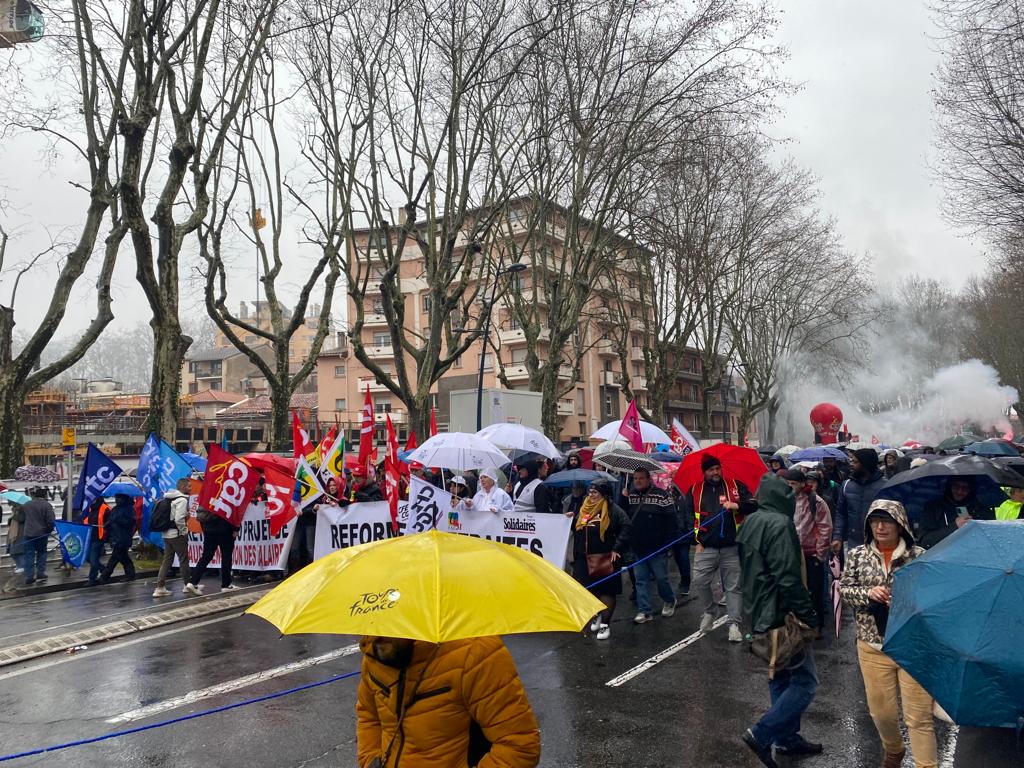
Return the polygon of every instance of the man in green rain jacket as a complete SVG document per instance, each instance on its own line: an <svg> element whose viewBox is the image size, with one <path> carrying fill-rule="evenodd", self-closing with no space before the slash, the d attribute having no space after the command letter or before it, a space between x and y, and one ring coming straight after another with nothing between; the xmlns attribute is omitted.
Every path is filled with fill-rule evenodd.
<svg viewBox="0 0 1024 768"><path fill-rule="evenodd" d="M780 478L770 474L762 479L757 493L758 511L747 517L737 536L742 572L743 611L753 633L759 634L784 624L786 615L791 612L809 627L816 626L816 615L804 579L803 555L793 520L796 502L792 488ZM823 745L807 741L800 734L800 718L813 699L818 683L811 646L807 646L804 651L795 655L769 682L772 706L759 721L741 736L766 767L776 768L772 747L780 754L789 755L819 754Z"/></svg>

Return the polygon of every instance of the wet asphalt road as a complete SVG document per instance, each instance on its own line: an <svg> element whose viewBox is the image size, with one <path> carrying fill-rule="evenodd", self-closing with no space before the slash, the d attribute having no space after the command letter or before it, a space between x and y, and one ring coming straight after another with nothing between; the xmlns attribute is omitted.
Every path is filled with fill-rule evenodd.
<svg viewBox="0 0 1024 768"><path fill-rule="evenodd" d="M763 669L742 645L729 644L723 626L618 688L604 684L695 631L700 613L691 600L672 617L642 626L631 625L632 606L623 598L606 644L573 635L512 636L507 639L543 731L543 766L588 768L607 766L700 766L752 768L759 764L737 737L765 708L769 697ZM347 655L191 703L166 702L198 690L350 646L357 638L316 636L282 638L261 619L222 614L100 645L73 656L59 655L0 670L0 756L162 721L321 680L358 669L358 654ZM290 768L354 765L354 705L356 677L264 702L107 741L11 762L12 766L128 766ZM824 756L778 763L816 768L878 766L881 752L863 701L863 692L849 633L840 644L825 640L815 651L821 686L804 722L804 735L825 744ZM0 604L0 642L5 646L66 623L151 606L152 580L66 594L69 599L24 598ZM968 768L999 768L1024 765L1024 753L1015 751L1012 732L940 728L941 765ZM139 707L167 703L165 711L115 725L107 721Z"/></svg>

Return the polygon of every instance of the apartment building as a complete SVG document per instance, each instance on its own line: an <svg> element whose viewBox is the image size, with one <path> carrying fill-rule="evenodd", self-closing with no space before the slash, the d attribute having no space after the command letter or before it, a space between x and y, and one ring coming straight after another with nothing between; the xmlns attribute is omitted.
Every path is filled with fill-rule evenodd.
<svg viewBox="0 0 1024 768"><path fill-rule="evenodd" d="M647 342L643 313L652 311L642 300L639 276L625 271L614 278L600 278L580 321L583 351L576 380L571 366L563 365L558 375L566 390L556 406L562 428L557 441L564 447L587 444L589 435L605 423L621 417L628 405L621 388L622 372L616 339L628 327L630 384L640 406L646 407L648 400L642 352ZM545 230L552 260L535 259L536 266L508 277L514 282L507 294L497 300L485 351L483 340L475 341L433 387L439 425L443 431L449 419L449 392L477 388L480 362L483 353L483 388L530 389L526 364L527 340L510 307L514 293L536 304L544 327L547 313L544 269L553 270L566 233L557 223ZM364 394L368 386L379 422L389 413L403 440L409 418L400 400L388 391L353 355L344 338L321 352L318 361L318 408L320 421L338 421L352 428L360 422ZM421 332L427 327L431 310L422 257L415 244L408 244L401 256L399 277L405 298L406 324L412 331ZM361 340L370 358L388 372L394 374L395 353L379 290L372 277L367 284ZM688 388L695 371L699 383L699 355L689 350L687 378L681 377L679 393L667 410L689 426L695 426L701 394ZM485 309L489 291L481 290L472 306L462 309L470 318L453 317L453 326L474 326L474 322ZM364 256L376 233L366 230L356 233L354 251ZM538 343L538 355L546 355L547 332L542 330ZM347 315L350 321L358 314L351 298L347 296ZM510 216L510 237L516 237L516 216ZM408 370L414 370L412 359L407 356Z"/></svg>

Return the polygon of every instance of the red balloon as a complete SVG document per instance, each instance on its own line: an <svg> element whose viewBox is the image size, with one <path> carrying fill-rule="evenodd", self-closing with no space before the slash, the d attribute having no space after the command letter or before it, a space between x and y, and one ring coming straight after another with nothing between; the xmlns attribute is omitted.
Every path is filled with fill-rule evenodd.
<svg viewBox="0 0 1024 768"><path fill-rule="evenodd" d="M810 415L810 421L815 431L820 437L822 443L827 444L836 442L837 436L843 422L843 416L841 410L832 403L821 403L812 408Z"/></svg>

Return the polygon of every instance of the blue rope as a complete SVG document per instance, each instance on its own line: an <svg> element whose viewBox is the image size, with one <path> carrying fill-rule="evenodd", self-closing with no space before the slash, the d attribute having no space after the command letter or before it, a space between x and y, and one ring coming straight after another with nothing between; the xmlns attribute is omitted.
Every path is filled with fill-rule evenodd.
<svg viewBox="0 0 1024 768"><path fill-rule="evenodd" d="M44 754L99 742L123 736L130 735L227 711L241 707L274 699L287 695L325 685L336 681L358 676L361 672L357 670L311 683L226 705L158 722L110 733L103 735L36 749L0 756L0 762Z"/></svg>
<svg viewBox="0 0 1024 768"><path fill-rule="evenodd" d="M585 586L590 591L596 586L601 584L614 578L661 553L681 542L694 535L695 531L691 529L681 536L657 550L609 575ZM713 523L716 520L723 517L727 511L723 509L716 515L708 520L707 524Z"/></svg>

